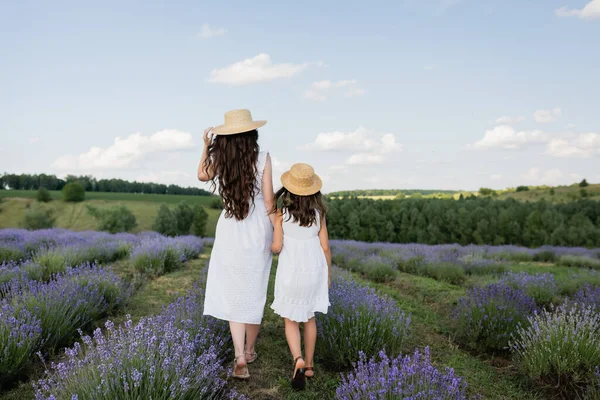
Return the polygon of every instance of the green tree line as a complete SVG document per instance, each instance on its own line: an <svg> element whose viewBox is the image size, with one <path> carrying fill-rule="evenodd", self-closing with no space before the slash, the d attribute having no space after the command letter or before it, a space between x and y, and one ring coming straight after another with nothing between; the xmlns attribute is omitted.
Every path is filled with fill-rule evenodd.
<svg viewBox="0 0 600 400"><path fill-rule="evenodd" d="M64 179L57 178L55 175L39 174L10 174L6 173L0 176L0 190L6 189L25 190L37 190L41 188L45 188L49 190L62 190L67 183L74 182L78 182L84 187L86 192L107 192L130 193L165 194L205 196L211 195L211 193L203 189L192 187L183 187L176 185L168 185L156 183L132 182L120 179L97 179L91 176L79 176L69 175Z"/></svg>
<svg viewBox="0 0 600 400"><path fill-rule="evenodd" d="M462 191L458 190L436 190L414 189L396 190L398 189L371 189L369 190L356 190L340 191L328 193L328 196L335 197L351 197L362 196L366 197L383 196L396 196L399 194L408 195L412 195L417 193L422 195L443 194L452 194L457 193Z"/></svg>
<svg viewBox="0 0 600 400"><path fill-rule="evenodd" d="M353 198L345 199L334 199L329 201L328 230L332 238L374 242L442 244L446 243L503 245L508 244L536 247L544 245L600 247L600 202L589 200L581 200L564 204L553 204L547 201L529 202L521 202L511 199L501 201L488 198L473 198L457 200L433 199L414 199L383 201Z"/></svg>

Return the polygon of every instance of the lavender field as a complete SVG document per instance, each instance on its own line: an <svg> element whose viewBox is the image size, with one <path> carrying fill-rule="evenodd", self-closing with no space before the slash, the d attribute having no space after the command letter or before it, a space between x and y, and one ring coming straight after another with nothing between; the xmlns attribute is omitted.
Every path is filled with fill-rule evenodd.
<svg viewBox="0 0 600 400"><path fill-rule="evenodd" d="M318 316L317 376L301 396L293 392L286 380L290 363L280 320L267 308L258 347L259 359L250 369L253 378L248 384L227 381L231 360L228 326L202 314L205 267L211 240L188 236L169 238L151 232L113 235L99 232L74 232L58 229L35 231L0 229L0 398L71 399L215 399L219 398L400 399L491 399L600 398L600 249L545 247L530 249L512 246L479 246L396 244L331 241L335 270L330 296L331 306L328 314ZM271 281L268 305L273 297Z"/></svg>

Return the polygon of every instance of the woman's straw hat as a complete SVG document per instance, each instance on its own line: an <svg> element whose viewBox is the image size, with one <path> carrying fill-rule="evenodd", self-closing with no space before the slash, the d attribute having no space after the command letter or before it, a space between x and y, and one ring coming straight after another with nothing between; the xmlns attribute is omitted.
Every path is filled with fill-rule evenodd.
<svg viewBox="0 0 600 400"><path fill-rule="evenodd" d="M224 124L216 127L211 131L217 135L228 135L237 134L254 130L265 125L268 121L253 121L250 111L245 109L238 110L227 111L224 116Z"/></svg>
<svg viewBox="0 0 600 400"><path fill-rule="evenodd" d="M322 187L322 181L320 177L315 174L313 167L307 164L301 163L297 163L292 166L289 171L284 173L281 178L281 182L286 189L293 194L303 196L308 196L319 192Z"/></svg>

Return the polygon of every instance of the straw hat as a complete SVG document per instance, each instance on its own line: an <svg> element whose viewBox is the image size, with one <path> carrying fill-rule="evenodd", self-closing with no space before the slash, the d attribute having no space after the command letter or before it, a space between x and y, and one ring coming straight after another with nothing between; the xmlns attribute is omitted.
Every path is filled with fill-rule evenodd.
<svg viewBox="0 0 600 400"><path fill-rule="evenodd" d="M253 121L250 111L245 109L238 110L227 111L224 116L224 124L216 127L211 131L217 135L228 135L237 134L254 130L265 125L268 121Z"/></svg>
<svg viewBox="0 0 600 400"><path fill-rule="evenodd" d="M286 189L295 195L308 196L319 192L322 187L322 181L320 177L315 174L313 167L307 164L301 163L297 163L292 166L289 171L284 173L281 178L281 182Z"/></svg>

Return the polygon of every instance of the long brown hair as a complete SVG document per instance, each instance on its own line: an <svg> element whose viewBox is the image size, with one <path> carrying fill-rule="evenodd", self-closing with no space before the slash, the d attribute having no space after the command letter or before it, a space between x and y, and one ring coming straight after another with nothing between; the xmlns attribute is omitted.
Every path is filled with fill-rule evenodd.
<svg viewBox="0 0 600 400"><path fill-rule="evenodd" d="M208 156L204 163L204 170L213 172L212 187L213 192L218 184L219 193L223 201L225 216L229 218L234 217L238 220L242 220L247 217L250 211L250 206L254 204L256 189L257 163L259 154L258 131L254 130L238 134L230 135L217 135L208 148Z"/></svg>
<svg viewBox="0 0 600 400"><path fill-rule="evenodd" d="M293 223L299 222L300 226L309 227L317 223L317 219L315 210L319 211L320 216L325 216L327 212L327 207L320 191L312 195L304 196L296 195L292 193L284 187L283 187L277 191L274 197L274 208L273 212L277 212L278 203L281 203L281 210L286 212L288 216L287 221L292 220Z"/></svg>

